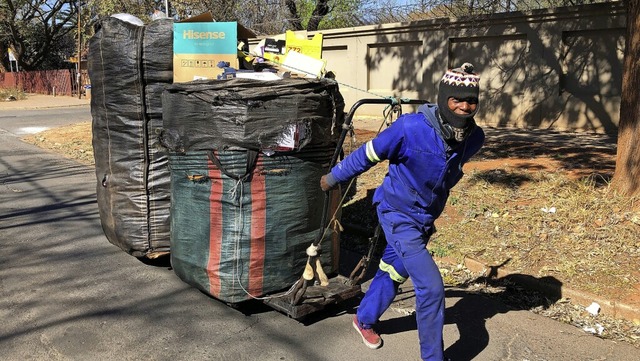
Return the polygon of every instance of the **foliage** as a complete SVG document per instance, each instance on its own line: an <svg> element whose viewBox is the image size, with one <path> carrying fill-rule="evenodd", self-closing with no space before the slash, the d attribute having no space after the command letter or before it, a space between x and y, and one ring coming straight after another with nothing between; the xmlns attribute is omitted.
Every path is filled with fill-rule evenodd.
<svg viewBox="0 0 640 361"><path fill-rule="evenodd" d="M295 1L287 1L289 10L291 14L291 23L294 28L296 19L300 22L299 30L318 30L339 28L357 25L359 22L354 20L354 16L358 11L366 2L361 0L343 0L323 1L297 0L296 13L289 4ZM301 24L307 23L306 27Z"/></svg>
<svg viewBox="0 0 640 361"><path fill-rule="evenodd" d="M8 68L7 50L12 49L16 56L20 69L28 70L43 69L52 69L64 67L66 59L73 53L73 33L75 26L76 9L71 0L59 0L55 1L49 0L3 0L0 10L0 51L3 55L2 62L4 71Z"/></svg>
<svg viewBox="0 0 640 361"><path fill-rule="evenodd" d="M97 15L98 16L108 16L113 14L124 13L132 15L137 17L144 21L149 21L154 9L158 6L157 1L151 0L131 0L127 1L115 0L87 0L84 5L88 13Z"/></svg>
<svg viewBox="0 0 640 361"><path fill-rule="evenodd" d="M316 30L352 26L357 23L348 21L359 9L363 1L359 0L278 0L269 2L253 0L236 1L232 0L170 0L169 5L169 16L179 20L210 11L217 21L237 21L260 34L276 34L281 33L288 29L293 30ZM105 16L117 13L129 13L148 23L154 10L166 12L163 0L88 0L87 3L91 13L100 16Z"/></svg>

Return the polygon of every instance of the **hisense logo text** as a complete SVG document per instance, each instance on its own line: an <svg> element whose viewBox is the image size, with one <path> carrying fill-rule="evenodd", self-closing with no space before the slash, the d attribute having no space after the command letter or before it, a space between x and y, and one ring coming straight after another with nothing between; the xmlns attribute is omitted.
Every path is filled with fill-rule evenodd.
<svg viewBox="0 0 640 361"><path fill-rule="evenodd" d="M183 33L183 39L191 39L189 40L198 39L225 39L225 32L219 31L221 32L197 32L193 30L184 30Z"/></svg>

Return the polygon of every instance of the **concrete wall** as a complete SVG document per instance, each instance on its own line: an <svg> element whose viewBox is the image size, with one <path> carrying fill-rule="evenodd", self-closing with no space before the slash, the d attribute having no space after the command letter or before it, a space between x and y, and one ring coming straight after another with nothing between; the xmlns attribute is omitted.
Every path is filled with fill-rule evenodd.
<svg viewBox="0 0 640 361"><path fill-rule="evenodd" d="M537 128L594 132L615 134L618 127L626 18L624 5L619 2L519 13L502 14L464 19L443 18L407 23L400 23L322 31L324 40L322 57L327 61L327 69L335 72L348 108L358 99L386 96L405 97L436 101L437 85L446 67L458 67L464 60L473 63L481 76L480 110L475 119L481 124L498 127ZM379 105L359 108L357 115L380 116L384 107ZM412 111L413 107L405 106L404 111Z"/></svg>

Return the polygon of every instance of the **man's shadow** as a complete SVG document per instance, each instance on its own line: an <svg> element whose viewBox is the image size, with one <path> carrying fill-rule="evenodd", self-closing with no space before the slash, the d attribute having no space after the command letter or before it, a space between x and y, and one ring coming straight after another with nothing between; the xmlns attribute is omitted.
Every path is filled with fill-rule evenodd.
<svg viewBox="0 0 640 361"><path fill-rule="evenodd" d="M490 336L486 326L486 320L496 315L516 310L529 310L540 307L547 308L560 299L562 283L553 277L545 277L539 278L522 274L511 274L498 278L498 269L507 264L508 260L501 265L489 267L489 271L484 275L454 287L446 287L445 295L448 300L457 299L454 304L445 309L445 325L455 324L460 336L453 344L446 348L445 355L455 360L472 360L484 350L489 344ZM392 334L417 329L415 314L380 321L376 328L380 334ZM399 294L400 299L406 299L414 297L413 290L408 287L403 287L407 289ZM491 288L495 292L485 293L477 291L479 284Z"/></svg>

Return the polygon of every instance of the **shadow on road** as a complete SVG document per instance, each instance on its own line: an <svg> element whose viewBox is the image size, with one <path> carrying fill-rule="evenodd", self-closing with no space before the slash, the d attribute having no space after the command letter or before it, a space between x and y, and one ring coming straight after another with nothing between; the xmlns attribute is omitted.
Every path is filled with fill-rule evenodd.
<svg viewBox="0 0 640 361"><path fill-rule="evenodd" d="M486 326L487 321L496 315L518 310L529 310L541 307L546 309L561 298L561 289L562 283L553 277L538 278L521 274L512 274L504 277L496 278L498 268L504 266L507 262L499 266L492 267L488 274L474 279L457 286L447 288L445 294L449 304L454 303L445 310L445 325L455 325L458 330L459 339L445 349L445 354L453 360L472 360L477 356L489 345L490 335ZM404 316L381 321L376 328L380 334L393 334L418 329L414 313ZM522 288L523 283L536 284L536 288L545 287L545 292L538 292ZM494 289L493 293L481 293L476 290L478 284ZM413 289L398 296L406 299L414 297Z"/></svg>
<svg viewBox="0 0 640 361"><path fill-rule="evenodd" d="M457 302L446 310L445 324L456 324L461 337L444 352L454 360L472 360L484 350L489 343L490 336L486 327L486 321L496 315L515 310L529 310L541 307L546 309L561 298L561 282L552 277L537 278L532 276L521 274L513 274L499 278L494 277L498 269L491 271L487 276L480 277L454 289L449 289L446 294L448 298L460 298ZM481 295L471 289L475 284L483 284L501 290L488 296ZM544 285L546 292L525 291L522 287L522 283Z"/></svg>

